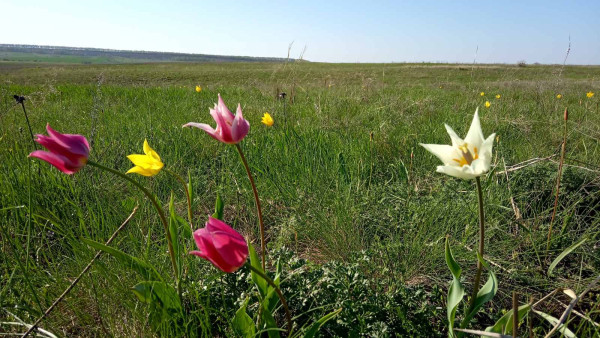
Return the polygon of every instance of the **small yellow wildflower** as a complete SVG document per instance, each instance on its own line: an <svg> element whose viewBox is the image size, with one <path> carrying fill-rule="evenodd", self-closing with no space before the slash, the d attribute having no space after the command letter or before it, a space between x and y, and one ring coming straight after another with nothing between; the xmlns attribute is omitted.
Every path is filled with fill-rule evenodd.
<svg viewBox="0 0 600 338"><path fill-rule="evenodd" d="M587 98L592 98L594 96L594 92L591 91L586 94Z"/></svg>
<svg viewBox="0 0 600 338"><path fill-rule="evenodd" d="M485 102L485 107L488 108L491 106L491 103L488 101Z"/></svg>
<svg viewBox="0 0 600 338"><path fill-rule="evenodd" d="M485 92L481 92L480 95L480 96L484 96L485 94Z"/></svg>
<svg viewBox="0 0 600 338"><path fill-rule="evenodd" d="M500 99L501 97L500 93L499 95L498 93L495 97L497 98L495 99Z"/></svg>
<svg viewBox="0 0 600 338"><path fill-rule="evenodd" d="M556 97L557 99L561 99L562 97L562 95L561 94L557 94Z"/></svg>
<svg viewBox="0 0 600 338"><path fill-rule="evenodd" d="M267 112L265 112L262 118L261 122L266 125L270 127L271 126L274 124L274 121L270 114Z"/></svg>
<svg viewBox="0 0 600 338"><path fill-rule="evenodd" d="M164 165L161 160L158 154L151 148L146 139L144 142L143 148L145 155L137 154L128 155L127 157L135 166L126 173L136 173L145 176L154 176L160 172Z"/></svg>
<svg viewBox="0 0 600 338"><path fill-rule="evenodd" d="M196 86L195 88L196 92L200 93L202 90L201 86L197 85Z"/></svg>

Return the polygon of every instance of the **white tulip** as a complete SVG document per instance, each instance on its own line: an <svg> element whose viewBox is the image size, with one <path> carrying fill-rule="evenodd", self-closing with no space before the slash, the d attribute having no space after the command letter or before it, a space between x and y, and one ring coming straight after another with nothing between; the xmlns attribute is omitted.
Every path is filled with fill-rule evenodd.
<svg viewBox="0 0 600 338"><path fill-rule="evenodd" d="M481 127L477 108L469 130L464 140L459 137L451 127L445 124L446 129L451 138L452 145L424 144L419 144L439 158L445 164L437 167L437 172L464 179L473 179L482 175L489 171L491 163L491 156L495 133L492 134L485 140L483 134Z"/></svg>

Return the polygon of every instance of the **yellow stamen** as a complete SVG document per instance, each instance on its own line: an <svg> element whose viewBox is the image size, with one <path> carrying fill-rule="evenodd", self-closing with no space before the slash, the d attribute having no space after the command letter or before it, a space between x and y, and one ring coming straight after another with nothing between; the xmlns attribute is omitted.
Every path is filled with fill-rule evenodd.
<svg viewBox="0 0 600 338"><path fill-rule="evenodd" d="M458 147L462 153L462 157L459 159L452 159L457 162L459 166L469 165L475 160L479 158L478 154L478 150L477 147L474 147L474 156L468 148L468 144L466 143Z"/></svg>

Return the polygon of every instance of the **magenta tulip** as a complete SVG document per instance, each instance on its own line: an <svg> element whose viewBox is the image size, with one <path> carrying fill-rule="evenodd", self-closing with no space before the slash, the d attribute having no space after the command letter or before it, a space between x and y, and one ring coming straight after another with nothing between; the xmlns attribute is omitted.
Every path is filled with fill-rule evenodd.
<svg viewBox="0 0 600 338"><path fill-rule="evenodd" d="M54 130L47 124L46 128L49 136L38 134L36 141L49 151L36 150L28 155L32 157L38 158L49 163L64 173L68 174L72 174L78 171L87 163L90 149L87 139L84 136L75 134L62 134Z"/></svg>
<svg viewBox="0 0 600 338"><path fill-rule="evenodd" d="M213 217L210 217L204 228L196 230L193 235L194 239L199 250L189 252L192 254L198 256L211 262L214 266L227 273L232 273L244 265L248 256L248 247L244 237L225 223Z"/></svg>
<svg viewBox="0 0 600 338"><path fill-rule="evenodd" d="M243 118L241 107L239 104L235 116L229 111L219 93L218 98L218 104L215 104L214 109L210 109L210 113L216 122L217 123L216 130L207 124L191 122L182 126L185 127L194 127L202 129L215 139L224 143L231 144L238 144L247 134L250 127L249 122Z"/></svg>

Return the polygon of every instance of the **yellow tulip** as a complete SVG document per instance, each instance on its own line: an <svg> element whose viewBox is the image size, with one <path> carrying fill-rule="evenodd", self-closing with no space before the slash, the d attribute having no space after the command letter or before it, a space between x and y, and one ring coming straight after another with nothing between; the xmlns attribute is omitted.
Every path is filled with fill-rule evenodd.
<svg viewBox="0 0 600 338"><path fill-rule="evenodd" d="M161 160L158 154L151 148L146 139L144 142L143 148L145 155L137 154L128 155L127 157L135 166L128 171L127 170L127 174L132 173L136 173L145 176L153 176L158 174L164 165Z"/></svg>
<svg viewBox="0 0 600 338"><path fill-rule="evenodd" d="M274 121L270 114L267 111L263 116L261 122L264 124L268 126L272 126L274 123Z"/></svg>

